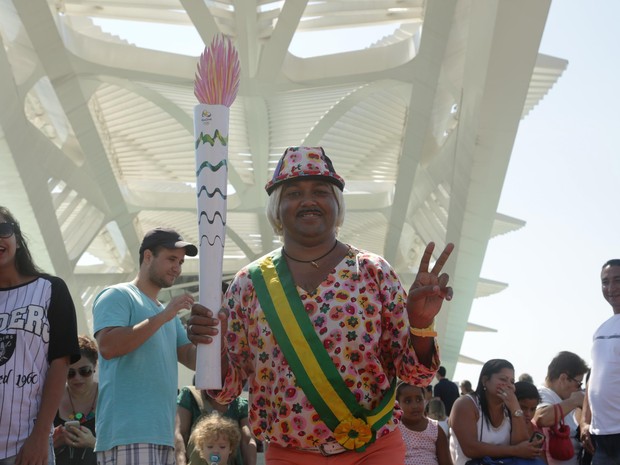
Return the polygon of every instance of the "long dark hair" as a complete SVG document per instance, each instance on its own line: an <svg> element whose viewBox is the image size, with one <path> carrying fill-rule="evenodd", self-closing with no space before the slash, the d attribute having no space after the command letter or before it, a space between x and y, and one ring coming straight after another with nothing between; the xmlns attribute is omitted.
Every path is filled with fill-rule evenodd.
<svg viewBox="0 0 620 465"><path fill-rule="evenodd" d="M514 367L509 361L502 359L491 359L484 364L480 373L477 386L475 393L479 401L483 419L489 427L489 411L488 402L484 385L484 381L488 380L494 374L498 373L503 369L507 368L514 371Z"/></svg>
<svg viewBox="0 0 620 465"><path fill-rule="evenodd" d="M6 207L0 206L0 215L6 222L14 224L14 233L17 247L15 255L15 267L18 273L23 276L40 276L45 274L34 262L30 253L26 239L21 230L19 223L9 210Z"/></svg>

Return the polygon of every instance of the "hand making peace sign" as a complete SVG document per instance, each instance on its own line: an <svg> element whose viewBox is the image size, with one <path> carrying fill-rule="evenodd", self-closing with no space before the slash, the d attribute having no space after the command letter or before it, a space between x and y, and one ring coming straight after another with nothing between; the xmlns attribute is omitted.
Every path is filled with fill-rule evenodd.
<svg viewBox="0 0 620 465"><path fill-rule="evenodd" d="M416 278L409 290L407 301L407 310L411 327L420 328L424 328L430 325L440 310L444 300L451 300L453 293L452 288L447 286L449 278L448 273L439 274L448 259L454 248L454 244L448 243L436 262L431 271L429 271L429 265L435 245L432 241L427 246L422 257Z"/></svg>

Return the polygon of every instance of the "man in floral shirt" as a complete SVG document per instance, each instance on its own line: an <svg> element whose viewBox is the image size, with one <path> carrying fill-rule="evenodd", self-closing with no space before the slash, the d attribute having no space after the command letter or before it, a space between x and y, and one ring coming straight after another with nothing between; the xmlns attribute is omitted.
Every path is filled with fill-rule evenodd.
<svg viewBox="0 0 620 465"><path fill-rule="evenodd" d="M268 441L267 462L290 463L313 463L319 454L330 456L339 463L402 463L405 451L393 410L396 378L424 387L431 382L439 365L439 355L433 321L444 300L452 297L447 274L439 274L454 246L448 244L432 269L428 270L434 244L427 246L415 281L407 295L393 269L382 257L338 241L336 236L344 218L343 181L322 148L292 147L286 150L266 188L269 195L268 218L274 229L283 239L284 246L242 269L236 276L224 298L223 313L228 314L222 328L226 334L222 348L223 390L211 393L219 402L226 403L238 396L247 380L250 388L250 426L260 440ZM213 318L209 310L195 306L187 328L192 342L208 343Z"/></svg>

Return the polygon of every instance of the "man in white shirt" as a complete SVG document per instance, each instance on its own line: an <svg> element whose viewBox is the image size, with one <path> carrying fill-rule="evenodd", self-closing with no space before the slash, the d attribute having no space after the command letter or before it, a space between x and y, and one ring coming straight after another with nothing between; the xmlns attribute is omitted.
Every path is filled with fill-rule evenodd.
<svg viewBox="0 0 620 465"><path fill-rule="evenodd" d="M593 337L592 358L592 367L583 409L584 413L581 422L581 438L585 447L594 453L591 465L620 465L620 304L620 259L613 259L604 264L601 273L602 294L612 307L614 314L598 328Z"/></svg>

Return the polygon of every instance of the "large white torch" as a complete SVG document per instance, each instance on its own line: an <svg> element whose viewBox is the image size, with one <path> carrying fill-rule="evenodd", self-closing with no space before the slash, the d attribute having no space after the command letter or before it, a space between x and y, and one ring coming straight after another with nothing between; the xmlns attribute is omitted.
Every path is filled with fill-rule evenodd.
<svg viewBox="0 0 620 465"><path fill-rule="evenodd" d="M239 63L237 51L228 37L216 36L200 57L195 78L194 93L200 103L194 107L194 120L198 227L199 231L199 302L217 314L223 301L221 288L227 205L228 149L229 129L229 108L235 99L239 86ZM222 341L218 334L212 344L199 344L197 350L196 377L195 386L201 389L218 389L222 387L220 350Z"/></svg>

